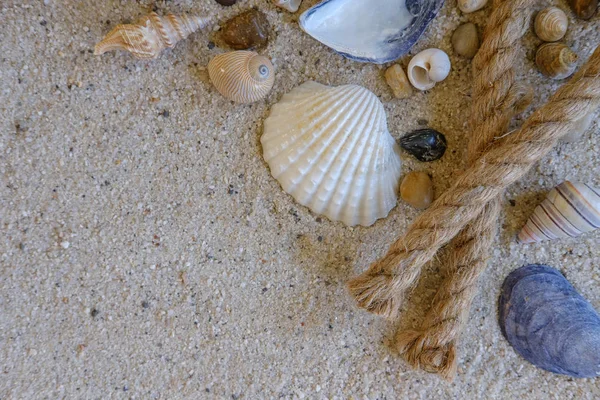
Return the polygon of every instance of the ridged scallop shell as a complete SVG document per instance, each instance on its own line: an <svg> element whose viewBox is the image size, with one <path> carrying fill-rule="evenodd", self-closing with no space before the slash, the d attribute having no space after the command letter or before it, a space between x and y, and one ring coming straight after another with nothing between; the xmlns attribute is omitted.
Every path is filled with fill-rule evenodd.
<svg viewBox="0 0 600 400"><path fill-rule="evenodd" d="M450 72L451 68L451 63L447 54L443 51L439 49L431 48L422 51L413 57L409 63L407 75L412 85L417 89L422 91L432 89L437 83L446 79Z"/></svg>
<svg viewBox="0 0 600 400"><path fill-rule="evenodd" d="M564 12L559 7L549 7L539 12L535 19L534 28L536 35L542 40L549 42L554 42L563 38L567 31L568 25L568 18Z"/></svg>
<svg viewBox="0 0 600 400"><path fill-rule="evenodd" d="M237 103L251 103L259 100L265 97L273 87L275 75L274 68L269 59L254 52L250 51L234 51L218 55L211 60L208 65L208 70L211 81L219 92L225 97Z"/></svg>
<svg viewBox="0 0 600 400"><path fill-rule="evenodd" d="M548 371L580 378L588 378L600 375L600 317L589 302L584 299L559 271L544 265L532 264L520 268L510 273L503 283L499 304L499 323L503 334L513 348L525 359L536 366Z"/></svg>
<svg viewBox="0 0 600 400"><path fill-rule="evenodd" d="M299 8L302 1L303 0L273 0L273 3L277 6L285 9L293 13L297 11Z"/></svg>
<svg viewBox="0 0 600 400"><path fill-rule="evenodd" d="M577 237L584 233L592 231L600 227L600 191L586 184L565 181L550 192L545 199L536 209L519 234L517 239L521 243L534 243L549 240L572 237Z"/></svg>
<svg viewBox="0 0 600 400"><path fill-rule="evenodd" d="M400 150L388 131L385 111L378 97L365 88L354 85L331 87L314 82L307 82L285 95L272 109L264 125L264 132L261 138L264 156L273 176L278 180L284 190L298 202L318 214L322 214L334 221L341 221L347 225L372 225L377 219L385 217L396 204L401 169Z"/></svg>
<svg viewBox="0 0 600 400"><path fill-rule="evenodd" d="M173 48L177 42L186 38L192 33L207 26L211 19L196 16L180 15L174 15L160 16L153 12L143 17L135 24L124 24L118 25L100 42L95 47L94 55L99 55L112 50L125 50L133 54L136 58L145 59L156 58L160 52L166 48Z"/></svg>

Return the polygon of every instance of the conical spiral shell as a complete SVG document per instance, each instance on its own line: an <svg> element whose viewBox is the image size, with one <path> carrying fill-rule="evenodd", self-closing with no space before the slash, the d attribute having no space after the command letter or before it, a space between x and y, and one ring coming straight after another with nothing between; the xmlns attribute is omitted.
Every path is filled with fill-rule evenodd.
<svg viewBox="0 0 600 400"><path fill-rule="evenodd" d="M578 55L567 46L561 43L546 43L539 47L536 53L536 64L541 72L548 77L555 79L564 79L573 74L577 66Z"/></svg>
<svg viewBox="0 0 600 400"><path fill-rule="evenodd" d="M549 7L539 12L535 19L534 28L535 32L540 39L549 42L554 42L563 38L567 31L568 25L568 18L564 12L558 7Z"/></svg>
<svg viewBox="0 0 600 400"><path fill-rule="evenodd" d="M186 38L192 33L207 26L210 19L196 16L180 15L174 15L160 16L154 12L143 17L135 24L124 24L118 25L100 42L95 47L94 55L99 55L112 50L125 50L133 54L136 58L145 59L156 58L163 49L174 47L177 42Z"/></svg>
<svg viewBox="0 0 600 400"><path fill-rule="evenodd" d="M264 132L261 138L264 158L274 176L286 192L293 196L295 200L318 214L322 214L334 221L341 221L347 225L372 225L377 219L385 217L396 204L401 168L399 148L389 133L384 108L377 96L365 88L354 85L330 87L314 82L307 82L288 93L272 109L264 125Z"/></svg>
<svg viewBox="0 0 600 400"><path fill-rule="evenodd" d="M523 243L532 243L570 237L577 237L584 233L592 231L600 227L600 191L586 184L565 181L550 192L545 199L535 210L532 216L518 235L518 242Z"/></svg>
<svg viewBox="0 0 600 400"><path fill-rule="evenodd" d="M269 92L273 86L275 77L274 68L269 59L254 52L250 51L233 51L216 56L209 62L208 69L209 75L212 82L218 91L225 97L237 103L251 103L259 100L265 97Z"/></svg>

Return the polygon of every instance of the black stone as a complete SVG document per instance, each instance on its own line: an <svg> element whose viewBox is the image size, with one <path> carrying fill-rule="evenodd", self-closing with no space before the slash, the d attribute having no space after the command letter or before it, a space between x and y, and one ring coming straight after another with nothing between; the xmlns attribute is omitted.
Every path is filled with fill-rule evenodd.
<svg viewBox="0 0 600 400"><path fill-rule="evenodd" d="M237 1L238 0L216 0L216 2L224 6L230 6L234 5Z"/></svg>
<svg viewBox="0 0 600 400"><path fill-rule="evenodd" d="M419 129L407 134L400 139L400 146L409 153L415 157L420 161L425 162L430 162L440 159L444 154L447 148L447 142L445 136L436 130L427 128L428 129Z"/></svg>

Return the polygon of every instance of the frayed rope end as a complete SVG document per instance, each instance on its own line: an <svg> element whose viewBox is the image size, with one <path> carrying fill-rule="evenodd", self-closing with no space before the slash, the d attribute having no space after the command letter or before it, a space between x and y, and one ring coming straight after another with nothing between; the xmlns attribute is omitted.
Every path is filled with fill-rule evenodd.
<svg viewBox="0 0 600 400"><path fill-rule="evenodd" d="M428 338L426 331L406 330L404 331L399 331L396 337L396 349L413 368L420 368L427 372L440 374L445 379L450 382L455 378L457 369L456 360L456 345L452 342L441 347L433 346L425 342Z"/></svg>
<svg viewBox="0 0 600 400"><path fill-rule="evenodd" d="M398 317L401 300L394 296L391 277L382 274L372 275L366 272L349 281L348 286L350 293L357 302L358 306L370 312L395 321Z"/></svg>

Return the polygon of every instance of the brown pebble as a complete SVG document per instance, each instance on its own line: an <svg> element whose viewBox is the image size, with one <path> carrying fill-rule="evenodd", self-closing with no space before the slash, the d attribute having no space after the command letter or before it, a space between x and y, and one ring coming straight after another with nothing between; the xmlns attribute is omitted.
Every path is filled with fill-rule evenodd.
<svg viewBox="0 0 600 400"><path fill-rule="evenodd" d="M569 0L569 4L576 15L580 18L586 20L591 18L595 13L598 7L598 0Z"/></svg>
<svg viewBox="0 0 600 400"><path fill-rule="evenodd" d="M469 22L458 27L454 32L451 39L454 50L458 55L468 58L473 58L479 49L480 45L480 41L476 25Z"/></svg>
<svg viewBox="0 0 600 400"><path fill-rule="evenodd" d="M224 6L230 6L234 5L237 1L238 0L214 0L218 3Z"/></svg>
<svg viewBox="0 0 600 400"><path fill-rule="evenodd" d="M243 50L251 48L257 48L265 46L268 41L269 24L267 18L262 12L252 9L236 16L225 23L221 31L220 37L225 43L234 49L239 50Z"/></svg>
<svg viewBox="0 0 600 400"><path fill-rule="evenodd" d="M412 93L412 87L404 71L400 65L394 64L386 70L385 75L386 81L392 90L396 98L402 99L410 97Z"/></svg>
<svg viewBox="0 0 600 400"><path fill-rule="evenodd" d="M406 175L401 184L400 189L400 194L402 199L413 207L420 209L424 209L430 206L433 200L433 184L431 179L427 173L423 172L411 172Z"/></svg>

